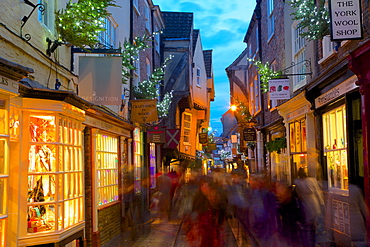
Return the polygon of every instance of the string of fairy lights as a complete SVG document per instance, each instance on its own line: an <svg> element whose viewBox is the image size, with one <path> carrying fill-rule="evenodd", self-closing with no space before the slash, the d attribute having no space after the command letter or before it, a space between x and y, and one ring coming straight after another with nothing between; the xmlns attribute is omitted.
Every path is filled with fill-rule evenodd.
<svg viewBox="0 0 370 247"><path fill-rule="evenodd" d="M305 38L308 40L312 40L321 39L325 36L329 34L329 28L330 22L329 13L326 5L324 0L320 0L317 5L315 0L292 0L290 3L294 11L292 14L293 18L292 19L298 22L298 27L301 31L300 36Z"/></svg>

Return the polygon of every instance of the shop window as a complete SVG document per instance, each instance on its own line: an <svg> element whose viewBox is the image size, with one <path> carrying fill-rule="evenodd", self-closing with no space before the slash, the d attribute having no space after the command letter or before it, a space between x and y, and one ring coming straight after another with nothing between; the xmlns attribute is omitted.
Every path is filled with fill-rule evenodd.
<svg viewBox="0 0 370 247"><path fill-rule="evenodd" d="M142 159L142 147L141 136L141 132L139 128L136 128L134 131L134 178L134 191L136 194L140 194L141 192L141 179Z"/></svg>
<svg viewBox="0 0 370 247"><path fill-rule="evenodd" d="M183 118L183 129L184 133L183 134L184 140L184 144L189 145L190 145L191 139L191 129L192 115L188 113L184 113Z"/></svg>
<svg viewBox="0 0 370 247"><path fill-rule="evenodd" d="M155 147L155 143L150 143L150 172L151 184L151 188L156 188L156 172L157 174L156 167L156 156Z"/></svg>
<svg viewBox="0 0 370 247"><path fill-rule="evenodd" d="M346 127L346 110L344 105L323 114L323 127L324 155L327 163L328 175L329 188L335 190L348 190L348 175L347 152Z"/></svg>
<svg viewBox="0 0 370 247"><path fill-rule="evenodd" d="M63 230L82 222L84 219L83 176L82 159L82 125L74 120L62 117L58 117L50 115L31 115L29 119L29 134L28 173L27 227L28 233Z"/></svg>
<svg viewBox="0 0 370 247"><path fill-rule="evenodd" d="M98 201L98 205L101 206L114 202L118 201L118 142L118 138L104 134L96 134L96 153L97 157L96 170L97 181Z"/></svg>
<svg viewBox="0 0 370 247"><path fill-rule="evenodd" d="M0 246L5 246L6 221L8 216L7 215L8 200L7 198L8 194L9 162L9 149L8 120L7 101L4 99L0 99L0 120L1 118L0 125Z"/></svg>
<svg viewBox="0 0 370 247"><path fill-rule="evenodd" d="M20 115L21 111L20 108L12 106L10 106L9 120L10 136L13 139L19 139L20 135Z"/></svg>
<svg viewBox="0 0 370 247"><path fill-rule="evenodd" d="M293 179L297 178L297 173L298 169L302 167L302 168L307 169L307 150L306 127L306 121L305 119L301 119L294 122L290 123L289 124L289 137L290 151L292 163L292 173Z"/></svg>

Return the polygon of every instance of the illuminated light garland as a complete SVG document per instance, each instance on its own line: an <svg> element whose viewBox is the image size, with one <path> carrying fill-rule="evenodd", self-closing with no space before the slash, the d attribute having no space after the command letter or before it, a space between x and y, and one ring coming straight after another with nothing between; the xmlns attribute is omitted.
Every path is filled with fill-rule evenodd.
<svg viewBox="0 0 370 247"><path fill-rule="evenodd" d="M96 33L107 30L103 26L104 19L110 16L110 13L106 10L110 6L118 7L113 0L80 0L76 3L74 3L70 0L67 4L65 9L62 9L55 12L56 18L56 31L58 35L58 39L63 42L68 43L79 48L86 48L86 46L93 48L98 41Z"/></svg>
<svg viewBox="0 0 370 247"><path fill-rule="evenodd" d="M294 0L289 3L295 10L291 15L294 17L291 19L298 21L298 27L303 31L300 35L308 40L312 40L321 39L325 36L329 34L329 25L330 21L329 17L329 13L325 5L325 0L320 0L318 5L316 5L314 0Z"/></svg>
<svg viewBox="0 0 370 247"><path fill-rule="evenodd" d="M269 64L268 62L264 64L260 61L251 59L247 59L248 61L253 63L257 68L258 75L259 73L260 75L260 85L262 92L262 93L266 93L269 91L268 86L268 81L271 79L279 77L282 73L281 71L275 71L271 69Z"/></svg>

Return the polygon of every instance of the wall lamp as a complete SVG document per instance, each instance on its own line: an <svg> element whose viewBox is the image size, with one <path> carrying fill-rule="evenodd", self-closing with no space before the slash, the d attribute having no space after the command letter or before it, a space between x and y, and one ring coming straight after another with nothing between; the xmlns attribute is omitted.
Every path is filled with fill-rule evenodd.
<svg viewBox="0 0 370 247"><path fill-rule="evenodd" d="M64 43L57 40L52 41L51 39L47 37L46 40L48 44L48 48L47 48L46 52L48 56L52 56L51 55L57 48L63 44Z"/></svg>

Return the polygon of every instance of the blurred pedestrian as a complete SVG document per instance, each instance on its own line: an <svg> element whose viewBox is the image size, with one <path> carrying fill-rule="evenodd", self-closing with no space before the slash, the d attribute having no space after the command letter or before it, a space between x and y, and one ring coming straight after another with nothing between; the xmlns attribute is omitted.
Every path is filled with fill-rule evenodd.
<svg viewBox="0 0 370 247"><path fill-rule="evenodd" d="M278 209L280 221L279 222L279 236L286 245L287 246L292 246L297 247L302 246L301 241L301 225L304 221L304 213L300 199L293 194L293 187L289 185L286 181L276 181L275 191L278 202Z"/></svg>
<svg viewBox="0 0 370 247"><path fill-rule="evenodd" d="M278 228L277 227L278 222L277 213L277 203L275 195L271 192L267 183L266 178L264 174L252 174L250 177L250 186L251 190L249 214L249 218L250 230L253 236L256 241L253 245L261 247L269 246L273 246L271 241L273 240L277 233Z"/></svg>
<svg viewBox="0 0 370 247"><path fill-rule="evenodd" d="M185 222L185 228L187 231L186 237L191 247L219 247L224 246L224 231L223 226L225 219L227 207L227 198L222 189L213 182L213 180L207 177L202 177L198 191L195 196L192 212L190 216Z"/></svg>
<svg viewBox="0 0 370 247"><path fill-rule="evenodd" d="M172 185L171 178L166 175L168 174L162 173L157 179L157 186L159 194L158 203L158 210L159 216L161 220L168 221L169 219L170 210L171 198L171 187Z"/></svg>
<svg viewBox="0 0 370 247"><path fill-rule="evenodd" d="M302 166L298 171L298 178L294 181L295 187L295 192L302 203L305 214L305 221L303 225L303 232L302 230L303 237L302 242L304 246L316 246L316 230L319 222L323 219L324 209L325 207L322 192L317 180L312 177L308 177L307 173Z"/></svg>

